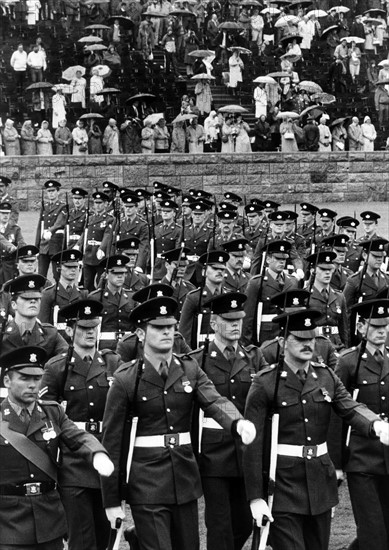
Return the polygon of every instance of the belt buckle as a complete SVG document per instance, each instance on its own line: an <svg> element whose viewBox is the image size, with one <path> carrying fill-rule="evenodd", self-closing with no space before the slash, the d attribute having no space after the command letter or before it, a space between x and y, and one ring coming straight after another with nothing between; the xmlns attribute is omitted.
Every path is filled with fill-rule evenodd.
<svg viewBox="0 0 389 550"><path fill-rule="evenodd" d="M116 331L115 336L116 341L118 341L122 340L123 337L125 333L124 331Z"/></svg>
<svg viewBox="0 0 389 550"><path fill-rule="evenodd" d="M303 458L311 459L312 458L317 457L317 445L308 446L307 444L307 446L303 446Z"/></svg>
<svg viewBox="0 0 389 550"><path fill-rule="evenodd" d="M164 437L164 446L167 447L173 448L179 445L179 435L178 433L176 434L165 434Z"/></svg>
<svg viewBox="0 0 389 550"><path fill-rule="evenodd" d="M23 485L25 488L25 495L28 496L36 496L41 494L41 485L40 481L35 483L26 483Z"/></svg>
<svg viewBox="0 0 389 550"><path fill-rule="evenodd" d="M98 433L99 433L99 423L97 422L86 422L85 427L85 431L86 431L93 434Z"/></svg>
<svg viewBox="0 0 389 550"><path fill-rule="evenodd" d="M327 337L331 335L332 333L331 327L329 326L324 326L322 327L323 333L323 335L327 336Z"/></svg>

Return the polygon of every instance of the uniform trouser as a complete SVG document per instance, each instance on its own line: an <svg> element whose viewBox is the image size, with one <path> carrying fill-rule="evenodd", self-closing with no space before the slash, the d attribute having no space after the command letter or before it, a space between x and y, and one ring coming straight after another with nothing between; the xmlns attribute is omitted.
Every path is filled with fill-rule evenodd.
<svg viewBox="0 0 389 550"><path fill-rule="evenodd" d="M30 545L22 544L24 545L0 544L0 550L63 550L63 541L61 537L48 542Z"/></svg>
<svg viewBox="0 0 389 550"><path fill-rule="evenodd" d="M273 512L274 521L271 525L269 539L270 544L274 550L328 550L329 544L331 521L331 510L318 515L304 515L285 512Z"/></svg>
<svg viewBox="0 0 389 550"><path fill-rule="evenodd" d="M357 535L360 548L364 550L388 550L389 546L389 475L372 475L361 473L348 473L347 476L348 485L353 512L357 529Z"/></svg>
<svg viewBox="0 0 389 550"><path fill-rule="evenodd" d="M203 477L202 480L205 502L205 522L207 529L207 550L241 550L247 540L250 536L252 529L252 517L245 491L244 482L243 478L237 477L226 478L208 477Z"/></svg>
<svg viewBox="0 0 389 550"><path fill-rule="evenodd" d="M57 281L59 280L59 275L58 266L56 262L52 262L51 261L51 257L49 254L40 254L38 258L38 273L46 277L49 270L50 265L50 261L51 263L54 280Z"/></svg>
<svg viewBox="0 0 389 550"><path fill-rule="evenodd" d="M199 550L198 512L197 507L197 500L180 505L172 504L159 504L131 505L131 509L139 543L140 550Z"/></svg>
<svg viewBox="0 0 389 550"><path fill-rule="evenodd" d="M106 517L102 503L101 490L97 489L78 487L62 487L60 491L62 502L65 509L68 528L68 550L106 550L110 532L110 525Z"/></svg>
<svg viewBox="0 0 389 550"><path fill-rule="evenodd" d="M104 267L99 265L95 266L91 265L84 265L83 275L84 277L84 288L90 292L94 291L97 286L99 280L103 271L104 271Z"/></svg>

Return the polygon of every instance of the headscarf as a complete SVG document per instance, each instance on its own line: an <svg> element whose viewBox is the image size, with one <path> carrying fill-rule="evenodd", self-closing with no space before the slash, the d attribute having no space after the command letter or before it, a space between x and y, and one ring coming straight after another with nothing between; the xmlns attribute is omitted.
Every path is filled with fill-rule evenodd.
<svg viewBox="0 0 389 550"><path fill-rule="evenodd" d="M362 122L367 123L371 123L371 119L370 117L366 115L364 118L364 121Z"/></svg>

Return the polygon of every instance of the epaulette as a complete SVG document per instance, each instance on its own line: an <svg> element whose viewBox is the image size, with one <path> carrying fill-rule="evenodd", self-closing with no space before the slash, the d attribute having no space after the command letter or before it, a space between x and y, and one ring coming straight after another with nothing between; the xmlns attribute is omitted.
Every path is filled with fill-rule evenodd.
<svg viewBox="0 0 389 550"><path fill-rule="evenodd" d="M246 346L242 346L244 345L240 346L247 352L249 352L253 350L254 349L259 349L259 346L253 345L254 344L249 344Z"/></svg>
<svg viewBox="0 0 389 550"><path fill-rule="evenodd" d="M332 288L331 286L331 290L332 289L334 293L338 294L342 294L344 292L338 289Z"/></svg>
<svg viewBox="0 0 389 550"><path fill-rule="evenodd" d="M180 355L173 353L173 356L177 358L177 359L186 360L184 359L194 360L194 359L193 355L200 350L202 349L200 347L199 349Z"/></svg>
<svg viewBox="0 0 389 550"><path fill-rule="evenodd" d="M137 337L135 333L131 333L129 334L128 334L123 337L121 341L123 342L133 338L136 337Z"/></svg>
<svg viewBox="0 0 389 550"><path fill-rule="evenodd" d="M274 371L276 369L277 365L278 364L272 364L262 369L256 373L256 375L261 376L265 374L267 374Z"/></svg>
<svg viewBox="0 0 389 550"><path fill-rule="evenodd" d="M61 406L57 401L51 400L43 400L38 398L36 402L40 405L45 405L43 406L50 405L58 407L62 407Z"/></svg>
<svg viewBox="0 0 389 550"><path fill-rule="evenodd" d="M315 340L320 339L327 340L325 341L330 341L328 337L322 334L319 334L315 336Z"/></svg>
<svg viewBox="0 0 389 550"><path fill-rule="evenodd" d="M49 359L47 363L51 364L50 365L54 364L59 361L60 361L65 357L67 356L67 353L63 353L56 355Z"/></svg>
<svg viewBox="0 0 389 550"><path fill-rule="evenodd" d="M55 326L49 323L44 323L40 322L37 318L37 322L39 322L39 324L40 324L42 328L53 328L57 330Z"/></svg>
<svg viewBox="0 0 389 550"><path fill-rule="evenodd" d="M278 337L270 340L266 340L262 345L261 343L260 349L265 349L274 344L277 344L279 339Z"/></svg>
<svg viewBox="0 0 389 550"><path fill-rule="evenodd" d="M134 366L138 361L138 359L134 359L130 361L123 364L119 366L115 373L115 374L126 370L132 369Z"/></svg>
<svg viewBox="0 0 389 550"><path fill-rule="evenodd" d="M351 277L348 278L352 279L350 278L355 278L359 276L360 275L360 271L358 271L356 272L349 276Z"/></svg>
<svg viewBox="0 0 389 550"><path fill-rule="evenodd" d="M344 357L351 354L356 353L354 352L358 351L356 346L349 347L351 348L346 349L340 353L340 357Z"/></svg>
<svg viewBox="0 0 389 550"><path fill-rule="evenodd" d="M319 368L324 368L328 369L329 367L324 363L317 362L315 361L311 361L310 364L311 366L316 368L321 367Z"/></svg>
<svg viewBox="0 0 389 550"><path fill-rule="evenodd" d="M111 349L106 348L102 350L99 350L101 355L104 357L107 355L112 355L119 356L119 354Z"/></svg>
<svg viewBox="0 0 389 550"><path fill-rule="evenodd" d="M56 284L57 283L54 283L50 285L49 286L44 288L42 292L44 292L52 288L55 288Z"/></svg>

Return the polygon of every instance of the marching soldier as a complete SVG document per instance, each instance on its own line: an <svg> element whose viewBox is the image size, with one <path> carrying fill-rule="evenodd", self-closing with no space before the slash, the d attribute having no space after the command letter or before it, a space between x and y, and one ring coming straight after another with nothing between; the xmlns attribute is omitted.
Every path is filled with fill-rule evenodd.
<svg viewBox="0 0 389 550"><path fill-rule="evenodd" d="M305 310L279 316L283 337L284 359L281 365L272 366L256 374L248 394L245 412L246 417L255 423L257 435L253 444L243 449L243 466L247 496L256 525L261 526L264 516L271 520L269 544L277 550L289 550L293 548L316 550L328 550L331 520L331 510L338 502L337 478L334 466L328 454L326 441L332 410L345 420L363 436L370 439L371 445L375 445L374 437L379 437L382 443L389 444L389 425L364 406L353 401L342 383L332 370L324 365L312 361L315 332L315 319L321 314L314 310ZM266 499L264 470L269 450L266 446L266 423L275 406L279 417L279 428L276 440L278 445L271 450L272 458L277 453L276 487L272 512L268 507ZM279 384L275 393L276 379Z"/></svg>
<svg viewBox="0 0 389 550"><path fill-rule="evenodd" d="M364 438L353 430L350 438L347 461L345 468L352 507L357 529L359 548L365 550L386 550L389 546L389 463L387 449L376 439ZM385 345L389 324L389 300L368 300L353 308L359 314L358 329L365 340L365 350L362 343L346 351L341 355L336 372L348 391L358 390L357 402L366 404L369 408L387 422L389 417L389 349Z"/></svg>
<svg viewBox="0 0 389 550"><path fill-rule="evenodd" d="M15 224L19 223L18 222L19 216L19 205L17 199L9 194L9 186L13 181L9 178L4 176L0 176L0 202L6 202L11 204L11 210L10 221Z"/></svg>
<svg viewBox="0 0 389 550"><path fill-rule="evenodd" d="M67 333L72 342L72 354L65 353L55 356L46 363L39 396L44 400L56 401L66 407L66 413L78 428L92 435L100 442L102 433L102 421L107 395L114 373L120 364L120 356L109 350L97 351L98 329L103 307L101 303L93 300L83 299L77 302L69 304L60 310L61 318L66 319ZM68 527L68 550L79 550L83 548L102 550L107 548L110 528L102 506L99 477L88 464L82 461L69 449L64 447L62 458L62 466L59 476L60 493L65 510Z"/></svg>
<svg viewBox="0 0 389 550"><path fill-rule="evenodd" d="M254 435L251 424L245 422L236 408L227 399L220 396L197 362L188 355L178 357L172 353L176 306L175 299L161 297L148 301L135 308L130 319L137 324L137 334L144 343L144 359L125 364L117 370L108 396L103 423L103 444L112 455L116 469L110 484L102 480L103 500L108 518L114 528L117 518L124 518L119 489L120 457L118 450L123 448L124 428L132 402L136 402L137 428L130 474L125 489L125 499L130 505L141 550L160 547L175 550L197 550L199 546L197 500L202 493L199 472L191 444L190 431L193 404L197 403L206 413L234 435L239 434L245 444L251 443Z"/></svg>
<svg viewBox="0 0 389 550"><path fill-rule="evenodd" d="M321 245L325 248L329 246L336 255L333 261L335 268L331 278L330 286L335 290L343 291L348 279L353 273L350 269L344 267L348 246L349 237L346 235L338 234L322 239Z"/></svg>
<svg viewBox="0 0 389 550"><path fill-rule="evenodd" d="M138 258L140 241L136 236L131 238L122 239L116 242L116 249L118 253L125 255L128 259L128 263L126 264L127 274L124 283L124 287L130 291L135 292L150 284L150 281L146 274L140 273L137 260ZM104 283L100 280L99 286Z"/></svg>
<svg viewBox="0 0 389 550"><path fill-rule="evenodd" d="M209 244L214 234L214 230L212 228L207 222L207 214L210 209L208 205L201 201L191 202L192 224L185 228L183 242L190 251L188 258L189 262L186 272L186 278L195 284L196 286L201 283L201 266L198 262L198 258L202 255L207 252Z"/></svg>
<svg viewBox="0 0 389 550"><path fill-rule="evenodd" d="M59 252L64 248L65 238L65 227L67 218L66 205L60 201L59 196L61 184L54 180L49 180L44 183L45 194L48 200L42 200L42 209L39 223L37 228L35 245L39 248L39 273L45 277L47 276L52 256ZM52 263L52 268L54 277L57 281L56 265Z"/></svg>
<svg viewBox="0 0 389 550"><path fill-rule="evenodd" d="M215 295L227 292L224 286L224 276L229 255L223 251L213 251L202 255L199 259L199 263L203 266L203 283L199 288L188 293L184 302L179 322L179 331L192 349L197 349L204 340L209 330L209 324L210 314L208 310L203 311L203 303Z"/></svg>
<svg viewBox="0 0 389 550"><path fill-rule="evenodd" d="M36 246L32 245L26 245L20 247L12 253L15 262L18 275L27 275L33 273L38 273L38 262L39 250Z"/></svg>
<svg viewBox="0 0 389 550"><path fill-rule="evenodd" d="M346 303L345 298L342 292L334 289L330 286L332 276L335 269L334 261L336 253L322 251L307 257L307 261L310 265L311 272L310 277L313 278L313 284L309 282L311 295L309 302L309 306L320 311L322 315L316 322L318 329L318 333L328 337L334 345L337 350L348 347L349 337L349 330Z"/></svg>
<svg viewBox="0 0 389 550"><path fill-rule="evenodd" d="M173 289L172 297L178 302L178 316L180 316L184 302L188 293L196 289L196 287L185 278L186 271L189 265L188 256L190 252L189 248L184 247L182 248L177 248L164 253L163 258L165 261L166 275L162 278L161 283L171 286Z"/></svg>
<svg viewBox="0 0 389 550"><path fill-rule="evenodd" d="M248 227L245 228L244 237L249 241L250 253L250 259L252 259L254 251L256 248L259 239L263 236L262 213L264 207L259 204L254 204L250 203L245 206L244 209L248 224Z"/></svg>
<svg viewBox="0 0 389 550"><path fill-rule="evenodd" d="M132 330L132 325L129 320L129 315L135 306L134 300L132 298L132 293L124 288L124 283L127 272L126 264L128 263L128 258L123 255L115 255L103 260L107 274L106 283L101 288L89 294L89 298L99 301L103 304L101 331L99 338L99 345L100 349L108 349L115 350L118 342L124 335Z"/></svg>
<svg viewBox="0 0 389 550"><path fill-rule="evenodd" d="M378 225L378 221L381 217L379 214L372 211L365 211L360 214L362 221L363 232L364 231L363 235L359 237L358 242L360 244L365 241L370 240L377 238L382 238L377 232Z"/></svg>
<svg viewBox="0 0 389 550"><path fill-rule="evenodd" d="M95 437L77 428L69 419L60 405L53 401L43 402L37 399L46 356L44 349L34 346L23 346L2 357L1 365L8 396L1 405L0 458L0 550L13 549L62 550L67 528L63 506L57 490L57 480L62 471L57 462L59 449L69 449L74 462L78 460L82 468L87 463L103 476L111 475L113 466L102 446ZM73 507L79 511L79 500ZM78 549L86 547L81 545Z"/></svg>
<svg viewBox="0 0 389 550"><path fill-rule="evenodd" d="M94 212L89 218L88 226L85 230L87 233L85 240L86 245L84 250L84 236L83 234L74 248L83 251L83 264L84 286L91 293L95 288L95 277L99 278L103 272L103 268L101 262L105 255L109 254L113 239L112 233L113 229L114 218L107 213L108 197L104 192L97 191L92 194Z"/></svg>
<svg viewBox="0 0 389 550"><path fill-rule="evenodd" d="M262 203L264 207L264 217L263 222L265 226L268 225L268 221L270 214L272 214L278 210L281 206L281 204L271 200L267 200Z"/></svg>
<svg viewBox="0 0 389 550"><path fill-rule="evenodd" d="M59 281L44 289L42 293L41 306L39 316L40 321L44 323L50 323L57 327L61 334L64 335L65 329L65 319L58 317L58 311L67 305L87 297L88 291L77 287L77 283L79 276L80 261L82 260L82 253L77 250L72 249L65 250L53 256L52 260L56 263L59 274Z"/></svg>
<svg viewBox="0 0 389 550"><path fill-rule="evenodd" d="M124 214L121 218L120 223L120 228L116 227L116 236L121 240L136 237L139 241L137 261L137 266L145 273L150 252L149 237L148 227L146 223L138 214L137 206L139 202L138 198L131 194L127 193L122 195L121 200L123 206Z"/></svg>
<svg viewBox="0 0 389 550"><path fill-rule="evenodd" d="M240 239L236 239L224 244L222 248L229 254L229 258L226 264L224 287L231 292L245 292L247 285L251 277L243 271L244 260L246 251L246 247L248 243L247 239L242 238Z"/></svg>
<svg viewBox="0 0 389 550"><path fill-rule="evenodd" d="M351 270L354 273L358 271L360 267L362 259L362 248L357 245L356 241L357 227L359 226L359 222L357 219L347 216L340 218L336 222L339 227L340 233L347 235L349 238L344 267Z"/></svg>
<svg viewBox="0 0 389 550"><path fill-rule="evenodd" d="M266 249L266 264L267 266L262 274L252 277L246 288L247 300L245 304L245 310L246 316L243 322L242 344L247 345L253 344L258 345L277 336L277 327L272 322L273 317L278 313L276 307L271 305L270 301L273 296L281 292L297 288L297 280L284 272L291 247L290 242L283 240L275 240L268 243Z"/></svg>
<svg viewBox="0 0 389 550"><path fill-rule="evenodd" d="M69 213L69 241L68 246L71 247L75 245L80 239L86 227L87 216L86 197L88 196L88 192L82 188L76 187L71 189L73 205Z"/></svg>
<svg viewBox="0 0 389 550"><path fill-rule="evenodd" d="M219 228L216 233L214 242L212 237L210 240L208 246L209 251L222 249L224 244L229 242L232 240L243 238L241 231L241 229L236 226L238 215L236 211L228 210L224 210L217 212L217 216L219 224Z"/></svg>
<svg viewBox="0 0 389 550"><path fill-rule="evenodd" d="M237 441L206 413L203 418L200 414L200 423L199 465L205 502L205 522L207 529L207 548L211 550L217 548L221 550L241 549L251 534L252 528L252 519L245 492L242 468L242 444ZM243 347L238 343L242 332L242 320L245 314L242 308L247 296L240 292L230 292L216 297L207 303L211 308L211 325L215 335L214 341L210 343L208 351L200 350L191 354L214 384L217 391L232 402L243 416L247 396L254 374L268 365L258 347L253 346Z"/></svg>
<svg viewBox="0 0 389 550"><path fill-rule="evenodd" d="M181 212L181 216L177 219L177 223L182 225L183 222L185 230L192 225L193 221L192 214L192 203L194 202L193 198L189 195L182 195Z"/></svg>
<svg viewBox="0 0 389 550"><path fill-rule="evenodd" d="M9 243L9 251L12 253L15 249L25 245L25 242L20 227L10 218L12 206L10 202L0 202L0 233L5 240ZM6 250L1 257L0 274L0 285L1 285L8 280L16 276L16 269L15 262Z"/></svg>
<svg viewBox="0 0 389 550"><path fill-rule="evenodd" d="M316 216L319 209L315 206L309 203L300 203L301 211L302 224L297 226L297 233L304 237L306 242L307 250L307 254L314 253L313 246L316 246L315 238L316 228Z"/></svg>
<svg viewBox="0 0 389 550"><path fill-rule="evenodd" d="M156 257L154 276L155 280L160 280L165 274L165 269L162 257L165 252L179 247L181 243L181 228L175 221L175 216L178 209L177 203L170 199L161 200L160 204L162 221L155 228L155 246L157 258Z"/></svg>
<svg viewBox="0 0 389 550"><path fill-rule="evenodd" d="M284 211L287 215L284 226L284 239L289 241L293 244L302 263L306 255L306 251L307 247L306 242L304 237L296 232L296 222L298 218L298 214L296 212L287 210L289 211ZM289 271L291 274L294 270L294 266L292 265Z"/></svg>
<svg viewBox="0 0 389 550"><path fill-rule="evenodd" d="M325 238L335 235L335 220L337 213L330 209L325 208L317 211L317 215L319 216L319 222L320 224L316 232L315 238L318 248L321 248L321 241Z"/></svg>

